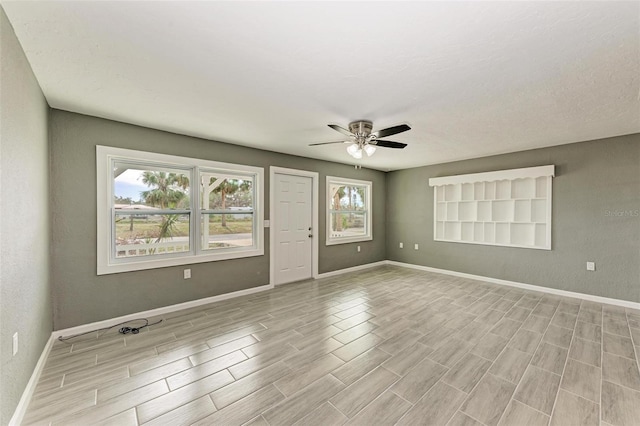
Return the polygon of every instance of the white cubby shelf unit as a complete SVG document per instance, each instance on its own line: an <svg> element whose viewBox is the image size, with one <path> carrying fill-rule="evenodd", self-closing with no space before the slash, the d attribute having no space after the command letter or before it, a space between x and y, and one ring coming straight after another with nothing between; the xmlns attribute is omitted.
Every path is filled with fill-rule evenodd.
<svg viewBox="0 0 640 426"><path fill-rule="evenodd" d="M551 250L551 227L552 179L555 174L554 164L535 167L442 177L430 178L428 184L434 188L434 241L440 241Z"/></svg>

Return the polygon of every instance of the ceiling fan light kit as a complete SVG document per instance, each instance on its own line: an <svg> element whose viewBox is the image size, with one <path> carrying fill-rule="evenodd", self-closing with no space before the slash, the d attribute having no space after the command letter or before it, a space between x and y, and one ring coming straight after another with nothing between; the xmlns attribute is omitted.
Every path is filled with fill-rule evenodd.
<svg viewBox="0 0 640 426"><path fill-rule="evenodd" d="M375 152L376 151L376 147L372 145L368 144L364 146L364 150L365 152L368 156L372 156Z"/></svg>
<svg viewBox="0 0 640 426"><path fill-rule="evenodd" d="M361 159L363 157L362 152L362 150L358 148L355 152L351 154L355 159Z"/></svg>
<svg viewBox="0 0 640 426"><path fill-rule="evenodd" d="M362 150L359 146L358 144L354 143L347 147L347 152L353 157L357 159L363 158L362 157Z"/></svg>
<svg viewBox="0 0 640 426"><path fill-rule="evenodd" d="M379 138L394 135L411 129L408 125L404 124L372 132L373 128L373 122L366 120L360 120L349 123L349 130L339 126L330 124L328 126L335 130L348 136L349 140L344 141L330 142L310 144L310 146L343 143L349 144L347 151L349 155L356 159L362 159L364 150L367 156L372 156L376 151L377 147L381 147L403 149L408 144L378 139Z"/></svg>
<svg viewBox="0 0 640 426"><path fill-rule="evenodd" d="M361 146L357 143L353 143L347 147L347 152L353 157L360 160L363 156L363 150L368 156L372 156L376 151L376 147L372 145L368 144Z"/></svg>

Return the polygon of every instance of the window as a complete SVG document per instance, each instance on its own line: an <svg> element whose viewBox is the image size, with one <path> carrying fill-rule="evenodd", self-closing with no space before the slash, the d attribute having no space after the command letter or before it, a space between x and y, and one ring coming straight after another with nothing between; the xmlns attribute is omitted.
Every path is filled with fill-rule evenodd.
<svg viewBox="0 0 640 426"><path fill-rule="evenodd" d="M261 206L263 168L221 163L204 160L99 146L97 146L98 275L244 257L263 255L262 222L263 216Z"/></svg>
<svg viewBox="0 0 640 426"><path fill-rule="evenodd" d="M113 221L112 226L114 238L113 260L125 260L129 258L141 258L164 254L176 254L190 251L190 228L191 216L190 185L190 170L183 168L173 168L162 164L138 163L114 158L112 163L113 177Z"/></svg>
<svg viewBox="0 0 640 426"><path fill-rule="evenodd" d="M372 182L356 180L327 176L327 234L326 245L372 240L371 221L371 194Z"/></svg>
<svg viewBox="0 0 640 426"><path fill-rule="evenodd" d="M202 195L201 224L201 238L202 250L219 250L227 248L244 248L253 246L254 222L254 208L253 193L254 179L249 175L233 175L213 170L200 171L200 178Z"/></svg>

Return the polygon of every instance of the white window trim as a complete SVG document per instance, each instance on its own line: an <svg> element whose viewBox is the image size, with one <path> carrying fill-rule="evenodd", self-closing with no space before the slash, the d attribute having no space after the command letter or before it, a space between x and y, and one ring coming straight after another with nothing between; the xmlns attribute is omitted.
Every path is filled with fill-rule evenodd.
<svg viewBox="0 0 640 426"><path fill-rule="evenodd" d="M372 228L372 199L373 185L371 181L358 180L331 176L326 176L326 246L374 240L373 239ZM367 187L366 208L366 235L354 237L331 237L331 184L338 184L363 186Z"/></svg>
<svg viewBox="0 0 640 426"><path fill-rule="evenodd" d="M264 215L263 202L264 168L233 164L200 159L103 146L96 146L97 200L97 275L143 270L199 263L264 255ZM112 230L110 206L113 192L113 181L110 169L112 160L138 160L146 162L154 162L186 168L194 168L197 174L199 168L207 169L228 170L230 174L242 172L254 175L254 213L255 217L254 230L255 246L247 249L232 249L214 253L207 251L198 251L200 235L199 230L200 224L199 185L192 186L192 204L191 217L192 223L190 236L195 250L178 256L149 259L140 258L126 263L113 261L110 257ZM199 178L191 176L191 182L199 182Z"/></svg>

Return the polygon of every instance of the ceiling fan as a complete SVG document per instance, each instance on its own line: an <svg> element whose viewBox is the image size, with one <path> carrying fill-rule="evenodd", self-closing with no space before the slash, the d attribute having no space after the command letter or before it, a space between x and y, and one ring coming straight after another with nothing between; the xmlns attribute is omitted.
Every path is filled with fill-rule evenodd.
<svg viewBox="0 0 640 426"><path fill-rule="evenodd" d="M405 148L408 144L378 139L407 131L411 129L408 125L404 124L387 128L372 132L373 126L373 122L366 120L360 120L349 123L349 130L337 125L329 124L328 126L337 131L349 137L349 139L344 141L317 143L308 145L313 146L342 143L349 144L347 151L351 156L357 159L362 158L363 150L369 156L373 155L377 147L395 148L400 149Z"/></svg>

